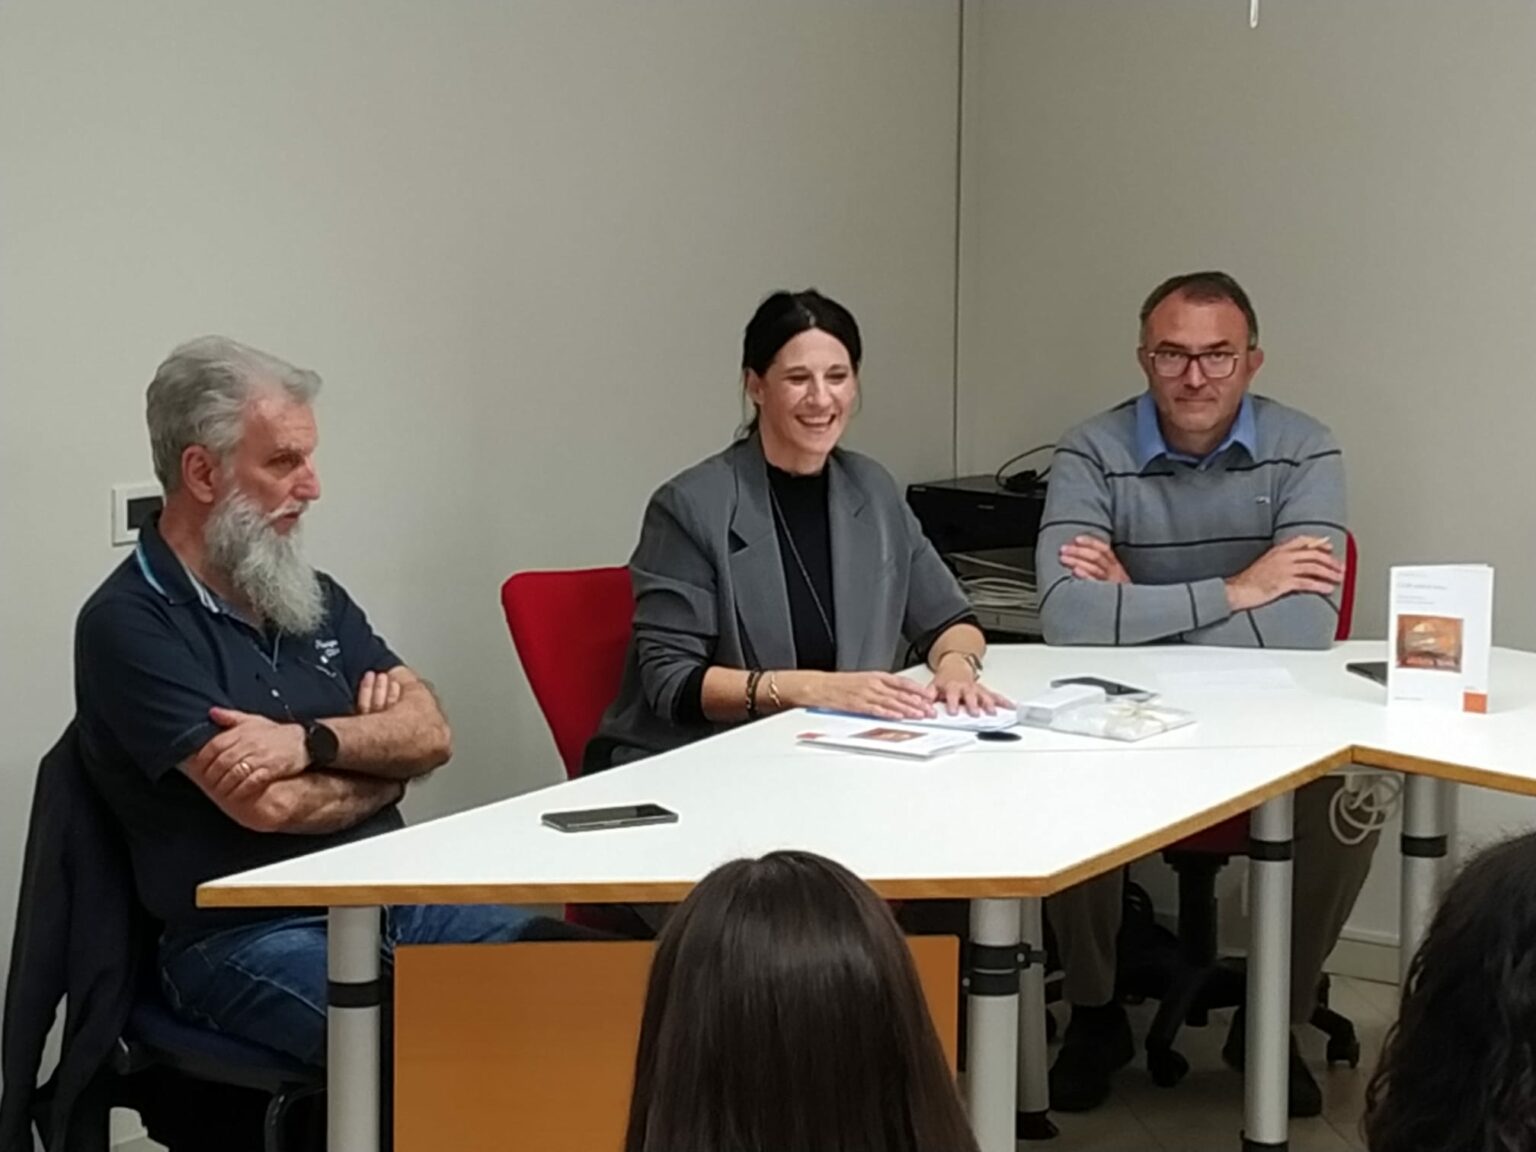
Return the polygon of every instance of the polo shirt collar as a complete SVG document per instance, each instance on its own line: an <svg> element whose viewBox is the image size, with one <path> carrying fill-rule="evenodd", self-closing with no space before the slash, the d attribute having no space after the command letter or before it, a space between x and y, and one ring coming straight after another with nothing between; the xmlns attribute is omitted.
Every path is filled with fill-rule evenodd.
<svg viewBox="0 0 1536 1152"><path fill-rule="evenodd" d="M1235 421L1222 441L1213 452L1202 458L1196 457L1170 449L1161 431L1155 404L1150 391L1139 396L1135 408L1135 450L1138 469L1143 470L1159 456L1203 468L1235 444L1243 447L1251 458L1255 458L1257 441L1256 422L1251 396L1244 395Z"/></svg>
<svg viewBox="0 0 1536 1152"><path fill-rule="evenodd" d="M165 541L158 528L160 513L156 512L140 529L135 558L142 576L150 586L170 603L178 605L196 601L215 615L235 615L220 598L203 584Z"/></svg>

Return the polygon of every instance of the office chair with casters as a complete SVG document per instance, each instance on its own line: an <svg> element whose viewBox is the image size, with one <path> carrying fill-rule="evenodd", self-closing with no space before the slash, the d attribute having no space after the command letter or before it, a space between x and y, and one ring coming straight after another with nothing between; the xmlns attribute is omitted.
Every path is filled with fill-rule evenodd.
<svg viewBox="0 0 1536 1152"><path fill-rule="evenodd" d="M596 732L603 714L619 693L632 626L634 599L627 566L575 570L523 572L511 575L501 587L501 600L512 640L534 695L552 735L569 780L581 775L585 746ZM632 936L645 928L629 910L614 907L570 905L566 910L567 920L593 928Z"/></svg>
<svg viewBox="0 0 1536 1152"><path fill-rule="evenodd" d="M268 1048L190 1024L174 1016L155 989L146 989L137 1001L110 1060L113 1072L127 1084L161 1069L179 1080L248 1090L268 1097L262 1124L261 1143L262 1152L284 1152L315 1147L324 1140L290 1141L287 1130L293 1107L303 1100L321 1096L325 1088L325 1071ZM178 1152L173 1136L172 1152Z"/></svg>
<svg viewBox="0 0 1536 1152"><path fill-rule="evenodd" d="M1145 1041L1148 1069L1155 1084L1168 1088L1182 1080L1189 1068L1187 1060L1172 1047L1181 1025L1205 1026L1211 1009L1242 1006L1247 992L1242 966L1222 960L1218 953L1215 878L1230 859L1248 854L1249 818L1245 813L1195 834L1166 849L1162 855L1178 877L1178 950L1160 997L1161 1002ZM1318 1003L1309 1022L1327 1035L1327 1063L1358 1066L1361 1046L1352 1022L1328 1006L1329 980L1325 973L1318 988ZM1349 639L1356 591L1357 549L1353 535L1346 535L1345 578L1341 589L1336 641Z"/></svg>

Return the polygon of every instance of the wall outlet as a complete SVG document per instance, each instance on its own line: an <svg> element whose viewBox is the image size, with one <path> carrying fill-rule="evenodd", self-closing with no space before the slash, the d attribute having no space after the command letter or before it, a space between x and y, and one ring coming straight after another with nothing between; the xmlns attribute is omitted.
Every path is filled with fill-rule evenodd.
<svg viewBox="0 0 1536 1152"><path fill-rule="evenodd" d="M158 483L113 485L112 492L111 538L113 546L132 545L137 543L139 527L163 506L163 495Z"/></svg>

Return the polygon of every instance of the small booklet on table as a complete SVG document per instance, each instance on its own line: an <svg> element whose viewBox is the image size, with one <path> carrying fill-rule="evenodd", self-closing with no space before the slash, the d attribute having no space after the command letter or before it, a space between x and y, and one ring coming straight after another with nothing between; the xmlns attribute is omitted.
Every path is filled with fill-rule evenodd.
<svg viewBox="0 0 1536 1152"><path fill-rule="evenodd" d="M875 720L856 722L845 720L798 733L797 741L804 745L908 759L925 760L954 750L976 740L973 734L961 731L919 727Z"/></svg>

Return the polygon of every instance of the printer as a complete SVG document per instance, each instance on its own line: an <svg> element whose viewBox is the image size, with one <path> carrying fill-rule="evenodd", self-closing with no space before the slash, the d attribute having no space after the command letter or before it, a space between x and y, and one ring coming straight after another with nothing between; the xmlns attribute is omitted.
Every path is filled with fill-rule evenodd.
<svg viewBox="0 0 1536 1152"><path fill-rule="evenodd" d="M1045 502L1046 481L1017 476L1002 484L991 474L909 485L906 498L927 537L956 574L990 640L1039 640L1038 595L1034 571L1034 550Z"/></svg>

